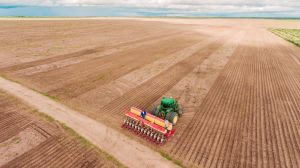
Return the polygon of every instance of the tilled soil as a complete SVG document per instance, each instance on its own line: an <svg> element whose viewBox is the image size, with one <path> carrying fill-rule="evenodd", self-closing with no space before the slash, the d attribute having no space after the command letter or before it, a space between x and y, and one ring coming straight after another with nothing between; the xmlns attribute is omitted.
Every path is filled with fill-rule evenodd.
<svg viewBox="0 0 300 168"><path fill-rule="evenodd" d="M63 131L58 124L50 123L37 117L32 114L33 110L29 107L11 96L1 91L0 92L0 135L0 149L1 153L0 164L1 168L16 167L92 167L118 167L116 165L100 154L93 148L84 144L78 139Z"/></svg>
<svg viewBox="0 0 300 168"><path fill-rule="evenodd" d="M269 27L300 27L299 21L249 20L238 20L204 19L200 20L178 19L129 19L117 19L113 20L95 20L69 21L74 29L68 28L58 21L57 25L64 29L56 34L66 32L83 38L77 42L83 45L74 52L68 47L73 44L66 42L77 39L72 36L49 38L52 40L65 39L67 49L38 58L32 56L33 62L19 56L19 62L4 64L0 64L0 73L29 87L44 93L94 119L104 123L130 136L135 137L120 129L124 111L133 106L141 107L149 111L159 103L160 98L166 95L176 97L183 108L184 114L176 126L177 131L174 137L163 147L148 145L154 149L163 150L174 158L182 161L184 165L193 167L299 167L300 153L300 128L298 123L300 115L300 71L299 67L300 49L295 47L266 30ZM38 25L55 25L55 21L48 21L28 23L23 21L29 30L38 29ZM135 29L121 31L119 25L129 29L129 25L136 25ZM98 31L94 26L105 27L108 34ZM78 22L87 22L86 26L78 25ZM140 142L146 144L142 139L134 138ZM0 56L1 61L8 58ZM19 52L11 52L13 56ZM44 43L42 38L40 44ZM145 28L145 32L140 31Z"/></svg>

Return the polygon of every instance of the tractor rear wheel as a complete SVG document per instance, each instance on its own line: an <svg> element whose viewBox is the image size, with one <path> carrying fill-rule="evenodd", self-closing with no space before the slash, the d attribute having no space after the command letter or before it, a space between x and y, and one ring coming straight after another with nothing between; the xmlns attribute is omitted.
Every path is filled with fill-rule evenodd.
<svg viewBox="0 0 300 168"><path fill-rule="evenodd" d="M177 123L178 119L178 114L175 112L170 112L166 115L166 119L174 125Z"/></svg>

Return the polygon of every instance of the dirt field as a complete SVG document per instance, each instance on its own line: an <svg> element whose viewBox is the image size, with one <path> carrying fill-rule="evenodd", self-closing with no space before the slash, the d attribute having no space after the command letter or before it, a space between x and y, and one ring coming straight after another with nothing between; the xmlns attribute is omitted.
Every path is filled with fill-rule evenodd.
<svg viewBox="0 0 300 168"><path fill-rule="evenodd" d="M300 167L300 127L298 123L300 118L300 49L269 32L266 28L300 28L300 22L296 20L250 20L202 19L198 20L186 19L101 19L94 20L18 21L1 21L1 31L6 33L1 35L0 58L0 73L7 78L12 79L41 92L98 121L106 124L130 136L134 136L120 129L124 111L133 105L150 110L158 103L160 98L166 95L176 97L183 108L184 114L176 126L177 132L168 144L159 148L187 166L204 167ZM134 138L139 142L146 144L142 139ZM149 145L154 149L157 147Z"/></svg>
<svg viewBox="0 0 300 168"><path fill-rule="evenodd" d="M59 124L48 122L41 118L36 116L37 113L31 108L16 99L1 91L0 92L0 160L0 167L6 168L11 167L88 167L118 167L115 164L100 154L93 148L84 144L78 139L62 129Z"/></svg>

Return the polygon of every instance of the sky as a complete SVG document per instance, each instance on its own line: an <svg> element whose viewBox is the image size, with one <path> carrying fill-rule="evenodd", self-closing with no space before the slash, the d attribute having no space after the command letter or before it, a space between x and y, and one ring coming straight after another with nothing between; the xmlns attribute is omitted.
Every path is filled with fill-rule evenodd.
<svg viewBox="0 0 300 168"><path fill-rule="evenodd" d="M170 17L175 16L190 17L201 16L224 17L295 17L300 18L300 0L0 0L0 16L166 16Z"/></svg>

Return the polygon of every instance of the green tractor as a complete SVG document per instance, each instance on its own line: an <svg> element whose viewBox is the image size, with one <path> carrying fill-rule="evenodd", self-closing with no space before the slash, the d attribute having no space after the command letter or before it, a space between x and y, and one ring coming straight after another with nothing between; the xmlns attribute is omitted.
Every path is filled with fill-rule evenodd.
<svg viewBox="0 0 300 168"><path fill-rule="evenodd" d="M160 105L153 109L152 114L156 116L165 120L167 120L174 125L177 123L178 117L181 117L182 113L181 109L180 109L178 104L176 100L174 98L168 97L163 97L161 101Z"/></svg>

